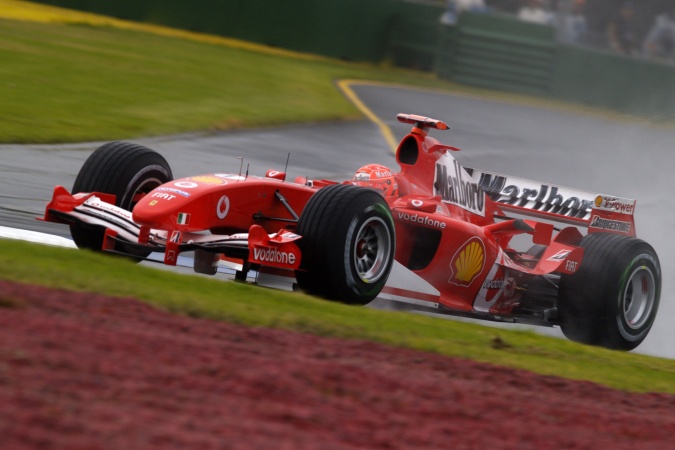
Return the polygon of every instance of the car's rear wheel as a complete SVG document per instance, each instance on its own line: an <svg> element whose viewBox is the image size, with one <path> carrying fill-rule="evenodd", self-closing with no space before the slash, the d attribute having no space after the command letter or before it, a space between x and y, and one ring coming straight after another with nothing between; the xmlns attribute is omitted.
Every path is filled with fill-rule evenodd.
<svg viewBox="0 0 675 450"><path fill-rule="evenodd" d="M115 204L119 207L131 211L137 202L155 188L173 179L172 172L168 163L159 153L141 145L125 142L110 142L101 146L90 155L80 170L73 186L72 193L87 192L98 192L115 195L116 199ZM80 248L101 251L104 237L104 229L99 226L91 226L79 223L73 223L70 227L72 237L76 245ZM150 253L142 252L134 256L145 257Z"/></svg>
<svg viewBox="0 0 675 450"><path fill-rule="evenodd" d="M295 273L300 288L314 295L350 304L367 304L379 294L387 280L393 263L395 251L395 232L392 215L387 204L381 195L374 191L347 185L333 185L320 190L310 199L301 215L297 230L302 239L298 242L302 251L302 267Z"/></svg>
<svg viewBox="0 0 675 450"><path fill-rule="evenodd" d="M661 267L656 253L650 245L640 239L608 233L597 233L585 236L580 243L585 251L581 265L575 274L561 276L558 306L561 330L569 339L583 343L621 350L633 350L645 339L653 324L658 310L661 288Z"/></svg>

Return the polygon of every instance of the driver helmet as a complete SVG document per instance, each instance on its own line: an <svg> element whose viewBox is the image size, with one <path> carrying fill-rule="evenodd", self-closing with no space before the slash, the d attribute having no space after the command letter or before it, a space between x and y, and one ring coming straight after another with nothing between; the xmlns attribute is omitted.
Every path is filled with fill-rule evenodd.
<svg viewBox="0 0 675 450"><path fill-rule="evenodd" d="M388 168L384 166L376 164L370 164L360 168L353 177L352 182L357 186L375 189L382 194L385 198L395 196L398 194L398 187L392 171Z"/></svg>

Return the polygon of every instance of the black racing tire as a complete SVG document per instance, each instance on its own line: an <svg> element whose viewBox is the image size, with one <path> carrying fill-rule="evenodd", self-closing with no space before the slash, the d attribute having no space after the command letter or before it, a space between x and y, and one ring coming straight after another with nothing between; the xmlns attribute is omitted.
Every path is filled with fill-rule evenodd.
<svg viewBox="0 0 675 450"><path fill-rule="evenodd" d="M385 285L393 264L395 252L395 230L392 214L383 197L375 191L348 185L332 185L319 190L308 202L301 215L296 232L303 237L298 241L302 254L301 268L295 273L300 288L308 293L332 300L350 304L365 305L375 298Z"/></svg>
<svg viewBox="0 0 675 450"><path fill-rule="evenodd" d="M558 300L558 308L561 330L568 339L586 344L627 351L636 348L648 335L656 316L660 300L662 272L657 254L649 244L637 238L607 233L594 233L584 237L580 244L585 253L581 265L575 274L561 276Z"/></svg>
<svg viewBox="0 0 675 450"><path fill-rule="evenodd" d="M116 199L115 204L119 207L131 211L139 200L153 189L173 179L172 172L168 163L159 153L141 145L125 142L110 142L101 146L90 155L80 170L73 186L72 193L87 192L98 192L115 195ZM101 251L105 232L103 227L74 223L70 225L71 235L78 248L96 251ZM141 252L134 256L145 257L151 252Z"/></svg>

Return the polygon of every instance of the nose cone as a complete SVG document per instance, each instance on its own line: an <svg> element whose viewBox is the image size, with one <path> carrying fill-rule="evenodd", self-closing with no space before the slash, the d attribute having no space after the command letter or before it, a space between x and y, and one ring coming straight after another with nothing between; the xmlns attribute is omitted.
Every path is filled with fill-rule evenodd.
<svg viewBox="0 0 675 450"><path fill-rule="evenodd" d="M179 212L190 200L190 193L166 186L162 186L152 191L137 203L133 210L133 219L136 223L154 228L168 229L172 216L176 216Z"/></svg>

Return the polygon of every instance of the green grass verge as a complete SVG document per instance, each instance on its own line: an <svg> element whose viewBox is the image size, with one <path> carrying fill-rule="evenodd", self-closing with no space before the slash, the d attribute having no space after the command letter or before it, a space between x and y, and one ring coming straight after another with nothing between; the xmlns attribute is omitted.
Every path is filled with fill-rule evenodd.
<svg viewBox="0 0 675 450"><path fill-rule="evenodd" d="M332 303L300 294L282 292L245 284L227 283L199 276L187 276L141 266L117 258L80 251L42 246L16 241L0 239L0 279L79 291L94 292L123 297L133 297L173 312L199 317L233 322L252 326L275 327L333 337L370 340L394 346L405 347L574 379L588 380L623 390L642 392L665 392L675 394L675 361L634 354L610 351L543 336L530 332L512 331L406 313L381 311ZM493 345L497 337L503 345ZM10 306L14 302L0 302Z"/></svg>
<svg viewBox="0 0 675 450"><path fill-rule="evenodd" d="M429 75L318 58L306 58L255 51L132 30L82 24L51 24L0 19L0 89L3 98L0 104L0 142L40 142L45 143L102 140L178 133L199 130L216 130L309 121L361 118L359 111L335 88L334 81L341 78L369 79L450 88L451 84L439 82Z"/></svg>
<svg viewBox="0 0 675 450"><path fill-rule="evenodd" d="M587 113L598 113L590 109L513 94L475 89L436 79L434 75L405 70L350 63L307 55L299 55L206 35L188 34L163 28L150 32L142 31L143 24L125 24L139 29L84 23L49 23L14 21L0 18L0 143L53 143L123 139L198 131L217 131L237 128L332 120L347 120L361 118L361 114L334 85L337 79L368 80L429 88L519 103Z"/></svg>

